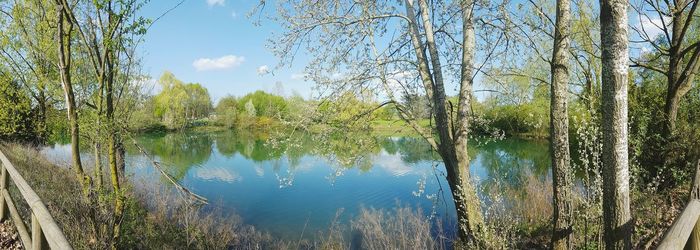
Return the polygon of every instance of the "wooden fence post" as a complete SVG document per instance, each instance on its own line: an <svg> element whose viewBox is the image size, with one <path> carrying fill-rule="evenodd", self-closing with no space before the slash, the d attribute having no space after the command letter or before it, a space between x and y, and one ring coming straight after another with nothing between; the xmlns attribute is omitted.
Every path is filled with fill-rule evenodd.
<svg viewBox="0 0 700 250"><path fill-rule="evenodd" d="M685 246L685 249L700 250L700 220L698 220L695 225ZM700 199L700 159L698 159L695 172L695 176L693 181L693 185L691 188L690 196L690 200L696 199Z"/></svg>
<svg viewBox="0 0 700 250"><path fill-rule="evenodd" d="M0 179L0 222L5 220L8 216L7 215L8 210L6 200L5 202L6 197L4 197L4 192L2 192L2 190L6 190L8 187L8 175L7 170L4 165L5 164L0 163L1 170Z"/></svg>
<svg viewBox="0 0 700 250"><path fill-rule="evenodd" d="M32 227L32 236L31 234L32 240L32 247L31 245L32 250L37 250L48 249L48 244L44 235L39 221L34 213L33 212L31 217Z"/></svg>

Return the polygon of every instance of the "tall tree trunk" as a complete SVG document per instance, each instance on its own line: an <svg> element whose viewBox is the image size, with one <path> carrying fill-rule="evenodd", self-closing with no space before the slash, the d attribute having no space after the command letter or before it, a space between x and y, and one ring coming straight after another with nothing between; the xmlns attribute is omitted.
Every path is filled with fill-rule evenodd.
<svg viewBox="0 0 700 250"><path fill-rule="evenodd" d="M569 145L567 100L569 73L568 74L569 56L570 22L570 0L557 0L556 9L556 20L553 53L551 64L551 93L550 116L550 131L553 184L553 199L554 203L552 245L552 249L572 249L572 214L573 210L571 194L572 188Z"/></svg>
<svg viewBox="0 0 700 250"><path fill-rule="evenodd" d="M102 152L102 144L100 143L101 139L103 107L104 89L104 76L103 74L98 77L99 86L100 84L99 90L97 107L96 124L95 136L94 147L94 152L95 164L94 173L96 185L98 191L103 188L103 175L101 154Z"/></svg>
<svg viewBox="0 0 700 250"><path fill-rule="evenodd" d="M680 106L681 100L689 91L692 87L695 76L700 68L700 51L697 47L691 49L698 44L691 44L684 47L684 43L688 42L688 27L693 25L692 23L698 4L698 0L689 0L691 1L675 2L673 6L669 5L669 10L671 17L671 26L669 48L667 52L669 59L668 68L666 72L667 80L667 91L665 100L663 121L662 126L662 141L657 146L660 162L656 164L668 165L668 145L671 140L675 130L678 111Z"/></svg>
<svg viewBox="0 0 700 250"><path fill-rule="evenodd" d="M671 43L669 47L669 67L666 75L667 77L667 90L664 108L664 112L662 134L663 139L668 140L675 128L675 122L677 114L678 105L673 103L676 98L676 87L681 73L682 61L679 54L681 49L682 39L680 29L682 28L681 19L681 13L675 12L674 13L671 24L672 34Z"/></svg>
<svg viewBox="0 0 700 250"><path fill-rule="evenodd" d="M459 97L457 111L457 119L454 131L455 144L454 147L457 165L453 169L455 177L453 181L457 183L453 192L453 196L464 198L460 201L456 200L455 205L459 204L464 208L459 213L460 229L463 234L470 233L476 237L480 237L483 232L483 218L481 212L481 203L476 193L476 190L471 181L470 172L470 159L468 153L469 121L471 100L473 81L473 70L475 50L476 45L475 40L475 34L473 22L473 8L474 2L471 0L465 0L460 3L463 21L462 24L463 34L461 67ZM458 190L464 190L464 192L460 195ZM471 239L475 242L479 239ZM465 230L465 225L468 230Z"/></svg>
<svg viewBox="0 0 700 250"><path fill-rule="evenodd" d="M95 142L93 146L95 162L94 174L95 182L95 186L98 191L103 187L102 165L101 154L101 145L99 142Z"/></svg>
<svg viewBox="0 0 700 250"><path fill-rule="evenodd" d="M468 76L461 79L460 102L463 106L458 107L458 112L462 113L456 127L451 127L451 120L447 113L445 92L439 52L434 36L433 26L430 19L427 0L418 0L422 22L426 39L425 46L420 38L420 34L416 18L413 0L406 0L407 16L410 20L409 27L411 39L417 58L419 75L425 87L426 93L431 102L433 117L436 123L436 131L440 139L437 149L445 165L448 183L450 187L457 214L459 238L467 244L480 244L483 228L483 221L479 200L469 174L469 158L467 153L468 127L468 117L467 113L471 92L472 70L475 44L472 20L472 0L466 0L462 2L463 16L467 17L464 21L464 48L462 74ZM426 55L426 46L430 56ZM459 135L455 135L459 130Z"/></svg>
<svg viewBox="0 0 700 250"><path fill-rule="evenodd" d="M604 236L606 244L606 249L631 249L631 237L633 226L630 213L628 157L628 115L627 111L628 65L628 40L627 27L628 23L627 10L628 0L600 0L601 11L600 17L601 27L602 68L602 108L603 150L602 154L603 168L603 208Z"/></svg>
<svg viewBox="0 0 700 250"><path fill-rule="evenodd" d="M119 175L119 181L124 182L126 177L125 172L126 162L125 154L126 154L125 150L125 146L122 140L119 140L117 144L117 150L116 148L117 156L117 167Z"/></svg>
<svg viewBox="0 0 700 250"><path fill-rule="evenodd" d="M104 59L106 64L106 99L106 121L109 128L107 132L108 136L108 157L111 179L115 200L115 208L114 212L115 222L113 230L113 237L115 241L119 238L120 232L120 223L123 212L123 194L121 193L117 158L118 130L114 127L116 126L114 116L114 96L113 92L114 74L113 64L114 56L112 52L108 50ZM104 49L111 50L107 45Z"/></svg>
<svg viewBox="0 0 700 250"><path fill-rule="evenodd" d="M89 193L90 181L90 177L84 174L82 163L80 157L80 145L78 117L76 106L75 97L72 85L70 73L71 55L71 43L70 38L73 26L71 22L65 22L66 27L64 29L64 23L65 19L64 15L66 6L58 4L57 9L58 18L57 20L59 59L59 69L61 80L63 86L69 124L70 124L71 143L73 167L79 181L82 185L86 197Z"/></svg>

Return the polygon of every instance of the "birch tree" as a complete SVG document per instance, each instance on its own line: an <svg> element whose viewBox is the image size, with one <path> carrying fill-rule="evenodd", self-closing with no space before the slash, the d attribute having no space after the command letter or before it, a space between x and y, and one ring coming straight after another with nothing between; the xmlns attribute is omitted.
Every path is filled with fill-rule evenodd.
<svg viewBox="0 0 700 250"><path fill-rule="evenodd" d="M573 215L572 198L572 172L570 164L568 110L568 100L570 28L570 0L556 0L556 20L554 32L554 38L553 53L551 63L551 93L550 116L550 142L552 160L553 198L554 202L552 246L553 249L572 249L572 219Z"/></svg>
<svg viewBox="0 0 700 250"><path fill-rule="evenodd" d="M628 24L627 11L628 2L624 0L600 0L601 41L602 53L602 96L601 100L603 141L602 159L603 163L603 210L604 234L606 249L631 249L631 236L633 227L630 212L628 152L628 104L627 100L628 78L628 37L627 28Z"/></svg>
<svg viewBox="0 0 700 250"><path fill-rule="evenodd" d="M335 98L350 91L360 96L364 93L375 93L377 99L393 104L400 118L407 122L442 158L446 172L446 177L456 209L459 236L464 243L482 245L485 228L479 200L469 172L469 157L467 151L471 116L470 107L474 77L499 45L503 35L497 27L502 25L503 19L497 17L501 6L493 3L468 0L447 2L422 0L388 1L346 1L342 0L326 1L298 0L278 4L276 20L282 25L284 32L271 42L274 51L281 59L281 65L292 63L299 49L311 57L305 70L309 79L314 81L323 98ZM424 95L430 103L431 123L428 128L422 127L401 98L417 93ZM459 100L455 103L447 101L447 89L455 89ZM478 33L475 27L481 23L482 30ZM262 0L261 5L264 9L266 2Z"/></svg>

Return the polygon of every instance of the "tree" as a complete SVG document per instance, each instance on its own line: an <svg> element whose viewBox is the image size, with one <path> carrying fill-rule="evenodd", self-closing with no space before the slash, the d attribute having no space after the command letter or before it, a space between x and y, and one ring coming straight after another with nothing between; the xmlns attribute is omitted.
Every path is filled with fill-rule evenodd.
<svg viewBox="0 0 700 250"><path fill-rule="evenodd" d="M572 194L572 172L570 164L568 110L568 97L569 65L570 15L570 0L557 0L553 52L551 63L551 94L550 117L550 143L552 158L553 199L554 203L552 249L572 249L572 219L573 215Z"/></svg>
<svg viewBox="0 0 700 250"><path fill-rule="evenodd" d="M256 91L242 97L239 101L241 103L247 103L250 101L255 107L256 112L257 116L273 117L278 118L286 115L287 104L283 97L261 91ZM239 111L243 111L242 107L239 107Z"/></svg>
<svg viewBox="0 0 700 250"><path fill-rule="evenodd" d="M579 0L572 2L575 4L572 23L571 39L572 45L572 55L576 65L571 70L575 82L577 81L582 88L582 91L579 96L582 101L588 107L589 111L593 112L599 104L600 87L601 67L600 61L599 28L598 14L594 9L592 1Z"/></svg>
<svg viewBox="0 0 700 250"><path fill-rule="evenodd" d="M630 249L633 224L630 213L628 150L628 139L627 130L628 122L627 109L628 67L627 0L600 0L600 12L602 59L602 108L603 151L602 155L603 167L603 208L604 236L606 244L606 249Z"/></svg>
<svg viewBox="0 0 700 250"><path fill-rule="evenodd" d="M220 99L215 109L216 115L216 119L218 123L228 128L233 128L236 124L237 120L238 108L237 110L238 103L235 97L231 96L227 96Z"/></svg>
<svg viewBox="0 0 700 250"><path fill-rule="evenodd" d="M80 156L80 133L77 108L71 75L72 42L73 28L73 24L66 16L68 6L63 4L60 0L56 0L57 27L58 53L58 65L61 81L63 87L68 118L69 122L71 139L71 146L73 166L74 170L86 196L88 195L91 181L90 177L84 173L82 163Z"/></svg>
<svg viewBox="0 0 700 250"><path fill-rule="evenodd" d="M305 46L312 59L306 69L309 79L330 92L327 98L336 98L349 91L357 93L382 91L376 95L394 104L400 117L424 138L441 157L445 165L447 182L451 191L456 209L459 237L466 243L482 245L485 231L480 202L469 172L469 156L467 151L470 127L470 109L473 80L480 68L475 59L477 48L474 13L480 8L485 14L479 17L484 25L483 38L495 37L493 41L484 38L479 44L490 54L499 46L500 29L490 29L496 24L502 24L503 19L491 14L501 6L492 3L467 0L448 2L429 2L425 0L406 0L398 3L379 1L328 1L321 3L317 1L297 0L278 4L279 21L285 31L275 44L274 51L286 64L292 60L298 48ZM429 100L433 123L429 129L424 129L396 96L419 92ZM457 103L448 102L446 88L448 82L454 82L458 91Z"/></svg>
<svg viewBox="0 0 700 250"><path fill-rule="evenodd" d="M430 119L430 106L427 99L424 95L414 94L409 94L404 97L405 106L409 109L407 111L414 117L421 119Z"/></svg>
<svg viewBox="0 0 700 250"><path fill-rule="evenodd" d="M141 5L141 0L131 0L121 1L103 0L88 2L77 2L72 5L66 0L55 0L57 5L61 6L61 17L65 16L66 23L75 28L77 36L87 53L87 58L91 64L93 76L97 83L97 101L91 105L96 111L96 131L95 150L96 160L100 158L100 138L104 120L107 146L107 156L114 200L113 245L119 237L121 218L124 211L124 196L121 189L120 177L120 171L123 167L124 152L121 140L121 130L117 118L117 107L121 96L132 77L130 73L133 61L128 59L124 63L120 58L134 58L129 54L135 47L131 36L144 33L145 19L137 17L136 14ZM95 165L95 177L98 191L102 188L102 169L99 159ZM76 17L76 13L81 13L80 18Z"/></svg>
<svg viewBox="0 0 700 250"><path fill-rule="evenodd" d="M187 126L189 120L198 119L206 117L211 110L211 100L207 90L201 84L190 83L186 84L178 79L171 72L165 71L159 80L162 89L159 94L155 96L155 115L160 118L165 125L171 129L181 129Z"/></svg>
<svg viewBox="0 0 700 250"><path fill-rule="evenodd" d="M18 83L10 79L8 75L0 68L0 107L4 107L0 111L0 139L29 139L33 133L33 127L31 113L31 106L30 99Z"/></svg>
<svg viewBox="0 0 700 250"><path fill-rule="evenodd" d="M0 12L4 14L8 20L0 33L0 45L0 56L7 64L8 71L12 72L13 78L17 81L33 100L33 116L35 129L33 137L40 142L46 140L50 132L47 120L49 111L59 97L57 85L51 84L59 77L55 63L57 59L56 51L55 20L46 17L54 17L54 10L45 6L49 0L25 0L23 1L14 1L6 6L0 6L4 10Z"/></svg>
<svg viewBox="0 0 700 250"><path fill-rule="evenodd" d="M186 117L189 119L198 119L203 118L208 116L212 109L211 99L209 95L208 90L198 83L191 83L185 85L185 90L188 94L188 98L186 100Z"/></svg>
<svg viewBox="0 0 700 250"><path fill-rule="evenodd" d="M256 109L252 101L252 99L251 99L246 102L245 107L246 113L251 117L256 117L257 114Z"/></svg>
<svg viewBox="0 0 700 250"><path fill-rule="evenodd" d="M694 30L697 25L694 19L697 8L700 1L696 0L668 1L657 1L645 0L640 2L640 6L633 6L638 14L640 23L650 22L654 27L646 27L642 25L638 27L632 26L641 39L643 43L650 45L653 53L649 56L642 52L640 58L632 60L634 67L640 67L666 75L666 94L664 108L664 117L662 117L662 137L664 141L660 143L658 150L670 141L675 130L678 111L682 99L694 85L694 79L700 68L700 40ZM651 29L661 29L661 34L655 37L651 36ZM665 163L666 157L663 152L655 152L663 157L656 157Z"/></svg>

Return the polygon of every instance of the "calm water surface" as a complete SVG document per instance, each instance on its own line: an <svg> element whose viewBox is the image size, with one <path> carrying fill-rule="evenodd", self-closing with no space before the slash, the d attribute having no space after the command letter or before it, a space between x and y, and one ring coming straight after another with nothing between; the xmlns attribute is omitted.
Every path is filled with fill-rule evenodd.
<svg viewBox="0 0 700 250"><path fill-rule="evenodd" d="M440 184L447 190L444 175L444 167L422 139L410 137L393 137L347 136L321 139L303 135L288 140L272 142L263 136L255 136L232 132L215 133L188 133L142 136L136 139L157 161L164 163L166 170L188 188L210 200L210 208L215 207L225 212L239 215L245 223L282 238L299 239L302 229L311 234L328 228L334 219L337 211L342 210L338 221L345 224L364 207L392 210L399 204L422 209L426 216L433 215L447 223L455 221L450 192L440 193ZM471 174L476 179L482 194L495 183L503 183L517 188L524 176L532 174L545 179L549 174L549 156L547 143L515 139L505 139L471 146ZM127 148L127 173L134 183L145 183L169 184L135 148ZM57 144L41 150L47 157L56 163L68 165L71 150L68 145ZM485 205L489 203L488 197L481 195ZM88 152L84 157L90 160Z"/></svg>

